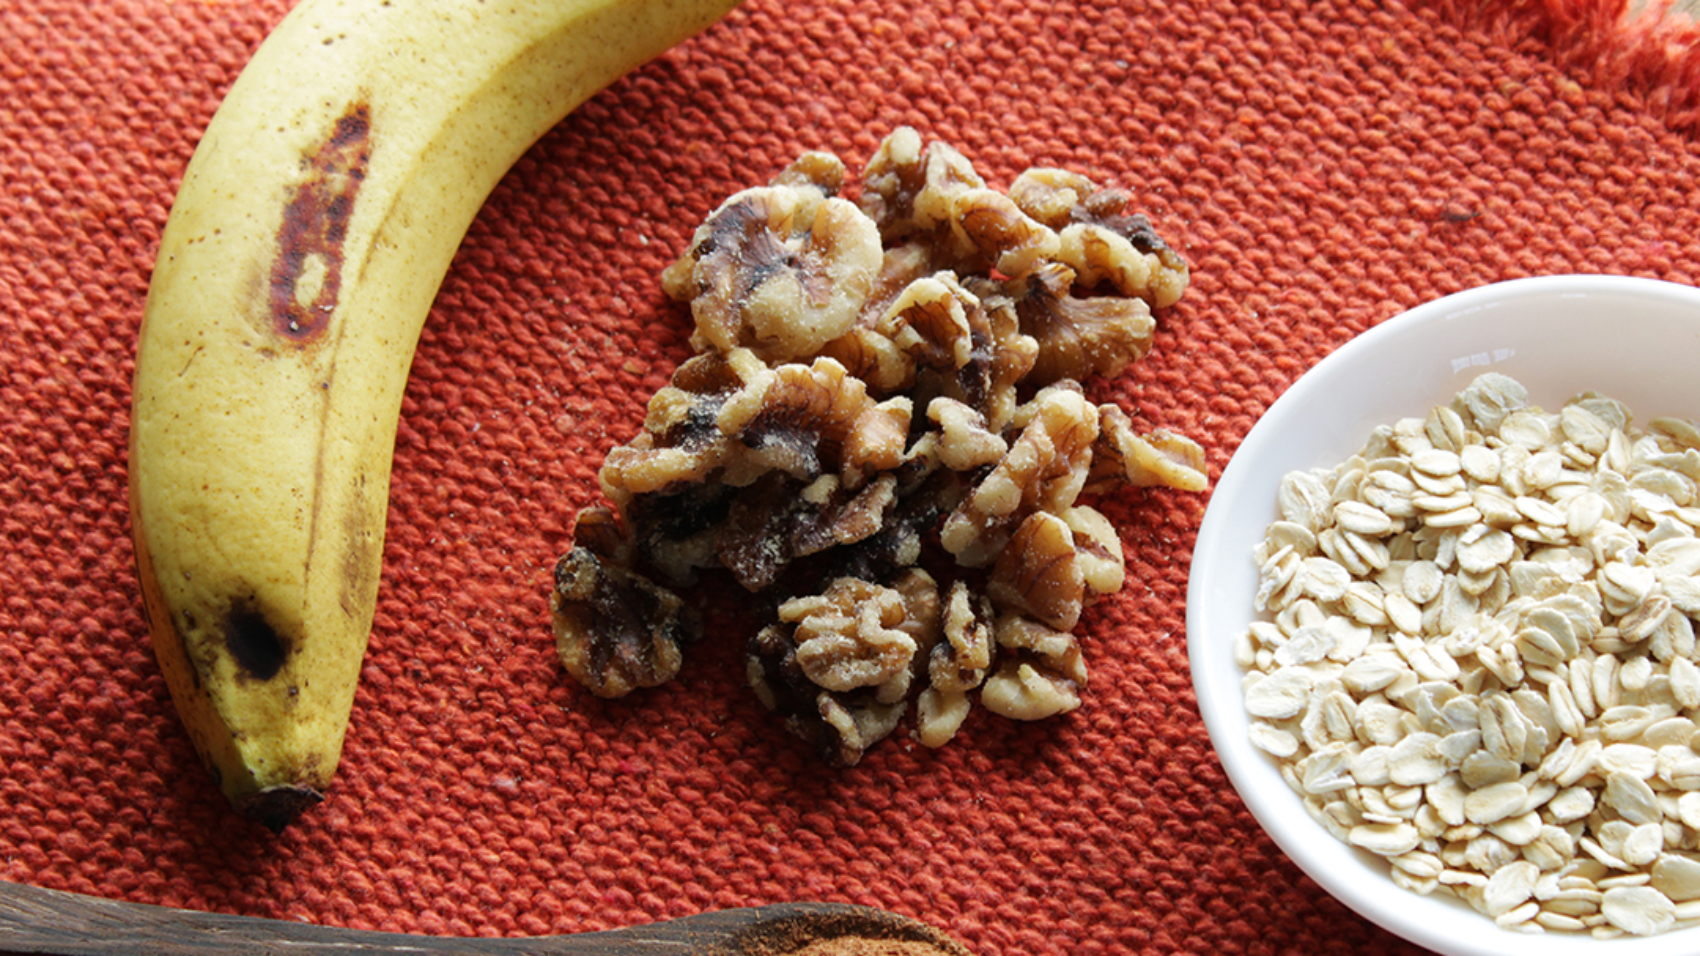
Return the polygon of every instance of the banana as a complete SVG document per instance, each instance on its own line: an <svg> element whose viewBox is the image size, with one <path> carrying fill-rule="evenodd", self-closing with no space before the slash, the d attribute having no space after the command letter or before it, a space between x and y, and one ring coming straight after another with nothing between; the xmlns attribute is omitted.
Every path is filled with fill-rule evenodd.
<svg viewBox="0 0 1700 956"><path fill-rule="evenodd" d="M187 167L161 239L137 344L129 451L130 503L137 568L154 651L192 743L235 808L278 832L322 798L339 760L375 609L394 443L405 384L422 325L463 235L493 187L525 150L576 106L621 76L725 16L738 0L302 0L263 42L224 98Z"/></svg>

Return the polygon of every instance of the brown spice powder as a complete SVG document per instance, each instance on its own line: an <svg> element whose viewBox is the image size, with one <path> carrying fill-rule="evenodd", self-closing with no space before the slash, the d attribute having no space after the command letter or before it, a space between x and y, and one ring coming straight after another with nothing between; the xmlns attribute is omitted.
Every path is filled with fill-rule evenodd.
<svg viewBox="0 0 1700 956"><path fill-rule="evenodd" d="M889 912L857 907L847 909L800 913L760 924L728 941L726 945L712 950L713 956L973 956L969 950L935 927Z"/></svg>
<svg viewBox="0 0 1700 956"><path fill-rule="evenodd" d="M844 936L835 938L817 940L801 948L786 952L783 956L955 956L956 950L946 949L927 941L883 939L854 936ZM751 956L769 956L752 952ZM777 953L770 956L781 956Z"/></svg>

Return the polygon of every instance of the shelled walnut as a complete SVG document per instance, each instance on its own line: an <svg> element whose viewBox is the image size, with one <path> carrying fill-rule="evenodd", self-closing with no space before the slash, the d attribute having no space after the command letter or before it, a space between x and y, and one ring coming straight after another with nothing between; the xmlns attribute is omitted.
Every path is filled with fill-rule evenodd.
<svg viewBox="0 0 1700 956"><path fill-rule="evenodd" d="M1088 675L1075 628L1090 603L1123 587L1122 539L1105 515L1080 499L1126 487L1206 488L1204 451L1192 440L1162 430L1141 433L1123 409L1089 401L1082 381L1119 374L1155 344L1154 310L1175 304L1189 281L1187 266L1120 192L1061 169L1028 169L1004 193L989 186L961 152L902 127L887 137L862 171L860 195L848 196L845 164L829 153L806 153L765 185L739 192L712 212L662 279L667 294L691 307L696 352L650 401L640 435L609 452L599 477L608 506L580 513L573 549L558 563L552 608L563 666L592 693L616 697L670 678L700 630L685 594L705 574L726 573L764 607L768 622L747 642L747 679L762 702L831 763L853 765L915 707L914 734L925 746L942 746L960 730L976 698L993 714L1036 721L1078 708Z"/></svg>

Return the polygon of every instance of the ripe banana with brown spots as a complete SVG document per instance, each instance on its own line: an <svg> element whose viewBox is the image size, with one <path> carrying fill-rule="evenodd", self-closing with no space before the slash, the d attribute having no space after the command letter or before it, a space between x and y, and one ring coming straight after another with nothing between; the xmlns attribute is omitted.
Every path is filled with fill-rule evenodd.
<svg viewBox="0 0 1700 956"><path fill-rule="evenodd" d="M224 98L185 172L162 238L137 345L129 465L133 536L153 647L193 743L236 808L278 831L322 798L338 763L374 614L394 443L406 380L421 328L458 245L489 192L524 151L576 106L618 78L723 17L738 0L302 0L265 40Z"/></svg>

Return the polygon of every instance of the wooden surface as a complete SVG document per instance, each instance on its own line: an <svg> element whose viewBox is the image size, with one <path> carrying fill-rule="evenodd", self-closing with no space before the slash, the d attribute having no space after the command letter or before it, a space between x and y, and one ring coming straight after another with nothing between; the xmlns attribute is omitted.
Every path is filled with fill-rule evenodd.
<svg viewBox="0 0 1700 956"><path fill-rule="evenodd" d="M253 956L288 953L292 956L347 956L351 954L423 954L427 956L777 956L820 941L850 938L931 944L941 956L967 956L967 951L928 925L872 908L827 904L785 904L725 910L618 930L562 936L515 938L461 938L364 931L121 902L0 881L0 954L50 954L56 956Z"/></svg>

